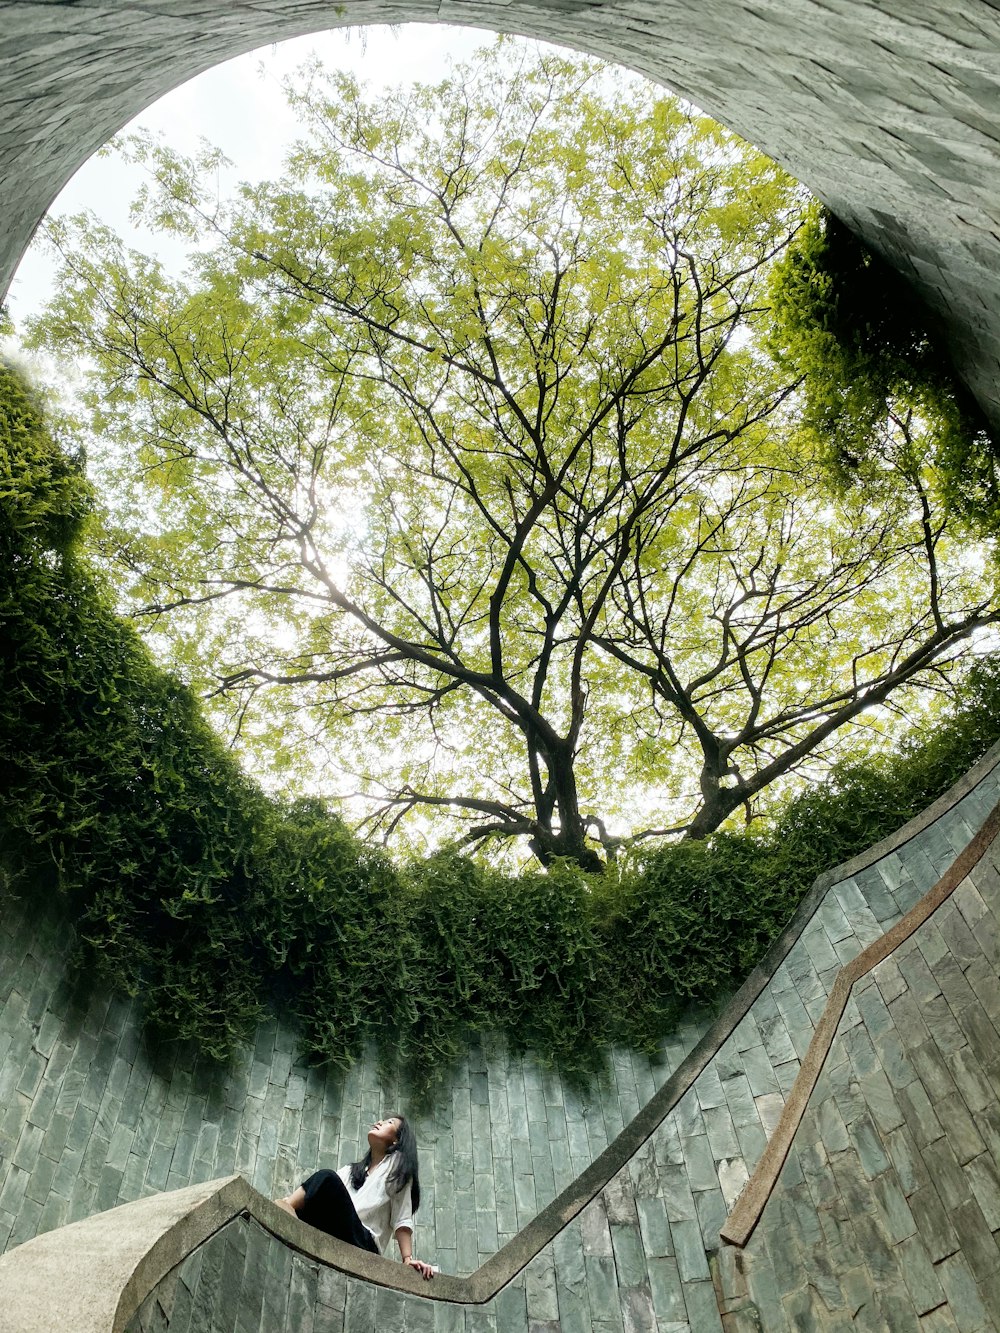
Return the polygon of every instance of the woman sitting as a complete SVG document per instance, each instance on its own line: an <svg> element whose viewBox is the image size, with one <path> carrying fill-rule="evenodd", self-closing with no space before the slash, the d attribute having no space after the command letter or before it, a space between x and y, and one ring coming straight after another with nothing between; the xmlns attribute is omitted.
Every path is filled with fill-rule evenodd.
<svg viewBox="0 0 1000 1333"><path fill-rule="evenodd" d="M414 1133L403 1115L393 1114L376 1122L368 1132L369 1150L363 1159L334 1171L325 1168L312 1174L292 1194L275 1202L302 1221L348 1243L377 1254L384 1254L391 1236L395 1236L402 1262L428 1279L433 1276L432 1266L415 1258L412 1253L413 1216L420 1205L417 1146Z"/></svg>

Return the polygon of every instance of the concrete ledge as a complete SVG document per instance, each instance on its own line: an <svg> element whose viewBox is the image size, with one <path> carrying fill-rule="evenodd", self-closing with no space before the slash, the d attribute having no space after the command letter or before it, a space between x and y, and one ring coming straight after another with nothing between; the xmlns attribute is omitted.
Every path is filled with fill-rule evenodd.
<svg viewBox="0 0 1000 1333"><path fill-rule="evenodd" d="M441 1273L428 1282L401 1263L360 1249L334 1239L322 1232L297 1220L238 1177L247 1194L247 1202L243 1210L279 1240L299 1253L346 1274L377 1285L435 1300L458 1304L478 1304L496 1293L480 1296L479 1271L470 1277L461 1278ZM153 1287L148 1287L133 1308L137 1307Z"/></svg>
<svg viewBox="0 0 1000 1333"><path fill-rule="evenodd" d="M57 1328L72 1333L107 1333L120 1330L151 1288L187 1253L242 1209L248 1188L239 1176L145 1198L38 1236L13 1250L0 1260L0 1333L50 1333Z"/></svg>
<svg viewBox="0 0 1000 1333"><path fill-rule="evenodd" d="M237 1175L134 1201L37 1237L0 1257L0 1333L122 1333L144 1301L180 1262L241 1213L254 1218L280 1242L316 1261L372 1283L452 1303L478 1303L474 1280L440 1275L429 1284L403 1265L353 1248L295 1220Z"/></svg>

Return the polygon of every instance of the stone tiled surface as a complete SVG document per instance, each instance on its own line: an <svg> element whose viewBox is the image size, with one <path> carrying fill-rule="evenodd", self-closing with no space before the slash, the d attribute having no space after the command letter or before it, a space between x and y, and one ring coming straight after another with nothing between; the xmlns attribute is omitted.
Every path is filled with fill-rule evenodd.
<svg viewBox="0 0 1000 1333"><path fill-rule="evenodd" d="M151 1049L129 1001L87 995L66 980L67 933L55 915L0 901L0 1252L51 1228L144 1195L239 1172L266 1196L286 1193L318 1165L337 1165L360 1156L369 1123L407 1099L393 1080L382 1081L374 1055L343 1074L310 1068L297 1059L292 1031L279 1023L261 1027L254 1044L225 1071L184 1049ZM685 1026L664 1044L656 1061L625 1051L613 1052L607 1082L581 1097L532 1061L494 1050L475 1049L459 1064L437 1104L415 1122L421 1150L422 1205L418 1221L419 1245L450 1273L469 1274L519 1230L601 1152L676 1067L707 1026L707 1019Z"/></svg>
<svg viewBox="0 0 1000 1333"><path fill-rule="evenodd" d="M839 968L892 925L932 886L977 829L1000 794L996 772L951 811L902 848L855 877L834 884L772 980L716 1056L622 1175L605 1192L604 1203L614 1214L626 1253L635 1248L646 1261L645 1277L622 1292L622 1317L647 1295L660 1328L688 1320L693 1331L718 1327L709 1312L710 1269L735 1263L735 1250L719 1252L719 1229L753 1169L778 1119ZM751 1309L758 1309L764 1330L811 1327L807 1317L767 1293L778 1293L776 1271L789 1281L781 1247L785 1233L800 1247L813 1238L820 1256L827 1245L809 1201L800 1198L798 1212L785 1210L775 1227L776 1264L759 1263L754 1271L756 1301L735 1302L730 1329L753 1328ZM869 1081L881 1091L888 1077L874 1058ZM845 1020L858 1026L865 999L850 1002ZM621 1229L636 1225L640 1225L637 1239ZM798 1252L790 1240L788 1256L797 1260Z"/></svg>
<svg viewBox="0 0 1000 1333"><path fill-rule="evenodd" d="M429 1333L529 1333L529 1310L547 1308L528 1296L525 1278L517 1279L484 1308L469 1310L374 1288L319 1265L280 1244L250 1218L235 1218L186 1260L147 1299L127 1326L126 1333L202 1333L206 1330L237 1330L241 1333L271 1333L285 1329L301 1333ZM533 1319L531 1329L540 1328Z"/></svg>
<svg viewBox="0 0 1000 1333"><path fill-rule="evenodd" d="M0 291L49 202L82 161L143 106L194 74L240 52L331 24L434 20L519 32L583 49L626 64L677 90L765 149L818 194L905 274L948 325L957 364L993 420L1000 419L1000 201L996 184L1000 154L1000 11L992 0L945 0L935 5L866 0L619 0L351 0L333 8L326 0L229 0L224 6L165 0L140 5L109 0L0 0L0 163L4 216L0 239Z"/></svg>
<svg viewBox="0 0 1000 1333"><path fill-rule="evenodd" d="M1000 1220L1000 1072L998 948L993 912L1000 911L1000 877L991 858L851 998L829 1062L775 1193L745 1253L719 1248L718 1231L773 1130L838 968L906 912L962 849L1000 795L1000 770L993 770L963 801L895 853L830 888L775 976L697 1080L634 1158L490 1306L467 1310L367 1288L357 1281L316 1274L305 1260L253 1250L253 1272L267 1271L297 1310L320 1282L332 1296L316 1316L316 1328L514 1330L718 1330L736 1333L752 1328L989 1328L978 1312L1000 1309L1000 1290L989 1278ZM142 1193L240 1171L267 1195L286 1189L304 1162L354 1157L364 1123L396 1100L397 1088L380 1084L372 1061L329 1079L296 1064L288 1032L262 1028L254 1050L224 1076L178 1058L171 1070L156 1069L127 1008L95 999L85 1006L63 988L52 924L21 921L4 954L3 975L15 978L0 1026L0 1134L4 1152L0 1215L9 1246L38 1230ZM650 1095L696 1034L692 1029L655 1067L617 1051L609 1086L583 1101L526 1062L476 1053L457 1072L448 1100L420 1127L427 1192L418 1250L450 1272L469 1273L582 1169ZM220 1258L192 1257L179 1299L187 1310L205 1279L209 1295L247 1269L247 1247L272 1245L251 1227ZM159 1292L144 1316L156 1323L174 1297L172 1288Z"/></svg>
<svg viewBox="0 0 1000 1333"><path fill-rule="evenodd" d="M911 938L857 984L774 1192L742 1257L728 1252L719 1273L728 1331L760 1326L880 1330L959 1329L963 1333L1000 1327L1000 846L995 844L975 870Z"/></svg>
<svg viewBox="0 0 1000 1333"><path fill-rule="evenodd" d="M857 986L777 1188L746 1251L719 1247L718 1232L775 1124L839 966L900 917L954 859L1000 794L993 774L965 801L912 843L861 874L833 886L773 980L697 1081L631 1162L495 1301L477 1310L439 1306L418 1298L369 1290L286 1257L281 1299L302 1308L326 1282L325 1295L313 1305L314 1328L375 1333L383 1329L566 1331L736 1333L753 1330L992 1330L990 1311L1000 1312L1000 1036L1000 941L992 915L1000 910L999 847L911 940ZM172 1286L151 1297L135 1329L184 1333L203 1299L195 1280L209 1262L194 1256ZM255 1240L240 1237L235 1263L262 1269L278 1262L262 1232ZM268 1326L257 1322L258 1288L250 1283L249 1330ZM207 1298L218 1301L217 1279Z"/></svg>

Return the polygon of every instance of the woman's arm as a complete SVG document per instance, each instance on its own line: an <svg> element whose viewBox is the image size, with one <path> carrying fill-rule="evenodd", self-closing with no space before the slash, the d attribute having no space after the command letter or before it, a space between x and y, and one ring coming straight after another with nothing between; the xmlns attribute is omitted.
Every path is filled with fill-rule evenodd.
<svg viewBox="0 0 1000 1333"><path fill-rule="evenodd" d="M408 1227L398 1227L395 1232L395 1238L404 1264L421 1273L425 1281L433 1276L433 1269L431 1265L412 1257L412 1233Z"/></svg>

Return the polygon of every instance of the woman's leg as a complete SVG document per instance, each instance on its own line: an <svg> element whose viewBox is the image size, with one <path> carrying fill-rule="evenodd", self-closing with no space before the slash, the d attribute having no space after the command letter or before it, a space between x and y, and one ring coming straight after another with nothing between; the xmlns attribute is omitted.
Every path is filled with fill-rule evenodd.
<svg viewBox="0 0 1000 1333"><path fill-rule="evenodd" d="M358 1217L348 1188L334 1171L325 1169L316 1172L303 1182L304 1202L295 1208L299 1219L316 1228L357 1247L378 1253L378 1248L371 1234Z"/></svg>

